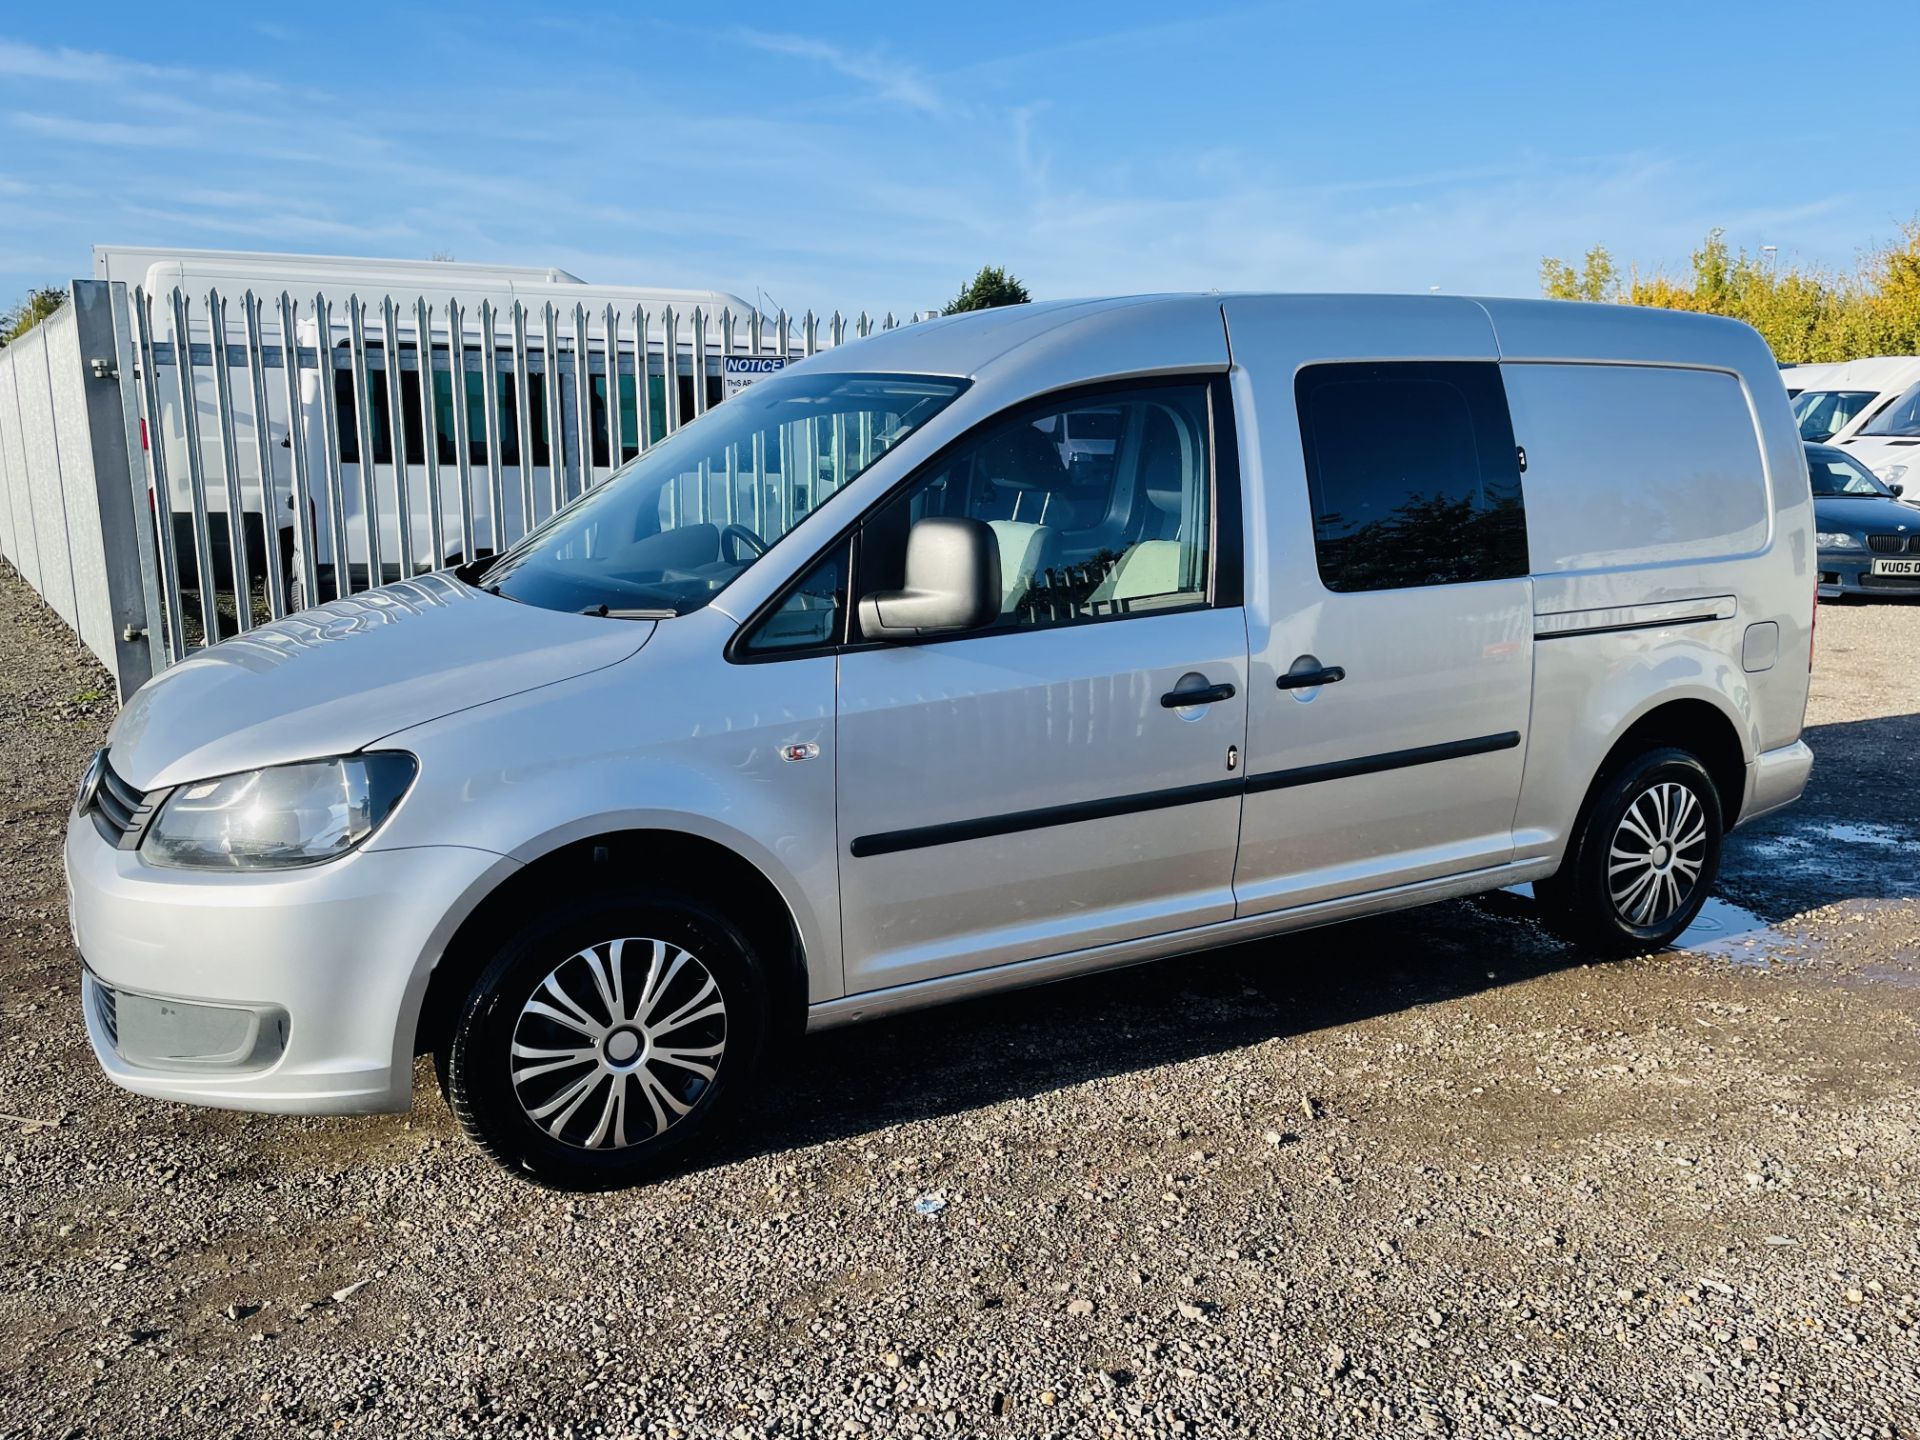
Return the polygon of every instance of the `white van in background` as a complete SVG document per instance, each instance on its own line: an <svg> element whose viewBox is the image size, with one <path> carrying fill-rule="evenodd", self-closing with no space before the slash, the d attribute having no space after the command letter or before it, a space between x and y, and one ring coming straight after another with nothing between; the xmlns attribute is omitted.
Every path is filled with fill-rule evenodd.
<svg viewBox="0 0 1920 1440"><path fill-rule="evenodd" d="M1781 374L1792 395L1794 412L1803 440L1811 442L1842 443L1861 430L1896 397L1920 379L1920 356L1878 356L1816 366L1794 367ZM1818 372L1803 376L1802 371Z"/></svg>
<svg viewBox="0 0 1920 1440"><path fill-rule="evenodd" d="M247 545L247 575L258 584L272 556L287 581L296 573L286 375L279 363L281 295L291 295L308 348L319 334L311 319L315 296L322 293L333 307L331 343L337 351L350 343L349 298L357 296L366 308L362 331L370 354L384 354L382 301L393 298L404 368L417 325L415 303L423 298L436 313L443 345L448 303L457 303L472 326L472 343L478 344L477 311L486 302L505 318L516 300L527 308L529 345L538 346L545 305L554 305L559 332L570 335L576 306L598 320L612 304L629 325L636 304L656 318L669 305L681 319L677 339L691 345L691 313L696 306L715 319L730 313L743 331L754 313L752 305L729 292L594 286L557 267L520 267L373 258L95 246L94 276L138 286L149 296L151 336L163 349L152 379L158 436L142 433L145 444L158 445L165 470L177 561L182 576L197 584L192 463L176 353L170 346L176 325L175 291L184 296L188 338L195 349L190 392L213 579L222 589L233 584L227 516L237 493ZM263 307L257 338L271 361L259 378L265 401L265 446L260 445L244 298L250 292ZM212 291L225 303L226 393L223 398L212 355L213 329L206 305ZM388 448L384 373L369 373L378 455ZM260 485L264 447L277 500L269 523ZM351 414L354 394L350 370L336 373L347 415ZM408 370L402 380L419 415L417 376ZM343 423L341 442L358 462L352 424ZM308 375L303 400L316 399L317 387ZM311 475L321 476L321 452L315 447ZM230 423L220 424L223 403Z"/></svg>
<svg viewBox="0 0 1920 1440"><path fill-rule="evenodd" d="M1913 473L1920 464L1920 378L1912 386L1883 406L1839 442L1844 450L1872 470L1879 479L1890 486L1900 486L1909 491L1920 490Z"/></svg>

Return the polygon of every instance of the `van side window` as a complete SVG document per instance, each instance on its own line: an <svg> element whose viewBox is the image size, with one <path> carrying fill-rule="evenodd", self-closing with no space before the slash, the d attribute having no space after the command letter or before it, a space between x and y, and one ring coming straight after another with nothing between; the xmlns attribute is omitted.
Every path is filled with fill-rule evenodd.
<svg viewBox="0 0 1920 1440"><path fill-rule="evenodd" d="M1329 591L1350 592L1455 584L1520 576L1528 573L1527 535L1517 453L1498 365L1491 362L1330 363L1304 368L1295 383L1320 578Z"/></svg>
<svg viewBox="0 0 1920 1440"><path fill-rule="evenodd" d="M999 543L1002 589L1001 628L1058 625L1207 604L1212 548L1213 474L1207 384L1194 382L1119 389L1019 412L1013 418L989 423L866 521L861 549L861 591L896 588L903 583L907 531L915 521L932 516L964 516L987 521Z"/></svg>

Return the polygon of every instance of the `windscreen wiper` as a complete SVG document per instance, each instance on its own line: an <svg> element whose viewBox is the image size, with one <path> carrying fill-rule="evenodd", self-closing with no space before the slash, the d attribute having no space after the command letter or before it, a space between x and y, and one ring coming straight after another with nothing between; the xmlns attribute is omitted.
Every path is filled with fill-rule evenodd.
<svg viewBox="0 0 1920 1440"><path fill-rule="evenodd" d="M658 620L677 618L678 612L670 608L615 608L602 604L584 609L578 613L599 617L629 620Z"/></svg>

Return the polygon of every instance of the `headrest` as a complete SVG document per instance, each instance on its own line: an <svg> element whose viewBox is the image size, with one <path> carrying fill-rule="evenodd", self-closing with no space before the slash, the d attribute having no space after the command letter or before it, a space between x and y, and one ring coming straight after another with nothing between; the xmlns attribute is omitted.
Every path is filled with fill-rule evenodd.
<svg viewBox="0 0 1920 1440"><path fill-rule="evenodd" d="M1162 409L1153 406L1148 412L1142 438L1142 473L1148 500L1155 508L1168 515L1179 516L1183 506L1186 463L1178 431L1170 416Z"/></svg>
<svg viewBox="0 0 1920 1440"><path fill-rule="evenodd" d="M1052 491L1065 488L1070 480L1054 440L1031 424L1018 423L990 438L979 453L978 462L986 479L996 488L1021 491Z"/></svg>

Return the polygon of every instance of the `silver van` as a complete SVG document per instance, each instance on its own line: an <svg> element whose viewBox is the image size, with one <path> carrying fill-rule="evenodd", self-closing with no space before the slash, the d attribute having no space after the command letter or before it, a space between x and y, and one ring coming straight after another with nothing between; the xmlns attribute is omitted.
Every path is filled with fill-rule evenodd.
<svg viewBox="0 0 1920 1440"><path fill-rule="evenodd" d="M657 1172L724 1121L799 1032L1531 880L1546 921L1595 956L1657 950L1682 933L1713 885L1724 832L1800 795L1816 572L1807 466L1778 371L1755 332L1720 318L1610 306L1445 297L1160 296L1030 305L924 323L833 350L727 399L492 559L327 604L230 640L158 677L131 700L82 782L65 848L87 1028L112 1080L163 1099L302 1114L406 1109L416 1055L430 1052L459 1123L500 1162L557 1187L617 1186Z"/></svg>

